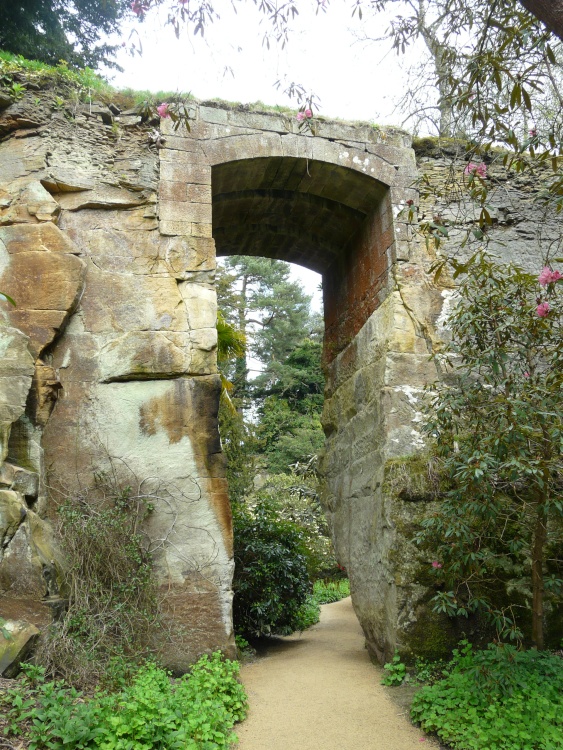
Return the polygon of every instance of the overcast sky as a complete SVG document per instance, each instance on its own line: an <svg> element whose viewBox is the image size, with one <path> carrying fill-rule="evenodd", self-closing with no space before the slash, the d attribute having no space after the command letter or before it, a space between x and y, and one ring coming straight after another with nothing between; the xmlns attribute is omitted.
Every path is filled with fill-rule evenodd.
<svg viewBox="0 0 563 750"><path fill-rule="evenodd" d="M320 98L320 115L350 120L365 120L380 124L401 124L401 115L393 112L394 104L407 81L407 62L390 51L388 42L367 44L357 40L358 31L374 38L382 36L388 25L386 18L356 20L352 18L349 4L342 0L333 0L327 13L314 14L305 0L298 18L293 24L289 43L285 49L275 46L268 50L262 44L261 16L251 1L238 4L239 12L234 13L230 0L216 0L215 5L222 18L209 26L203 38L184 33L177 40L171 27L165 25L166 13L163 9L150 13L144 22L133 26L132 40L140 39L143 55L131 57L124 50L117 60L125 71L112 76L114 86L140 89L190 92L199 99L219 98L246 103L258 101L293 107L298 106L274 86L276 80L299 81ZM311 294L318 285L318 275L300 268L297 272Z"/></svg>

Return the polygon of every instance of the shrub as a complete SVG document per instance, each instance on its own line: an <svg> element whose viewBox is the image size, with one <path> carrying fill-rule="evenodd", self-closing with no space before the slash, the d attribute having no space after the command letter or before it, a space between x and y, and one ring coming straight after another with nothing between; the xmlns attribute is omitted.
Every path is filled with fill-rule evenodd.
<svg viewBox="0 0 563 750"><path fill-rule="evenodd" d="M270 503L260 500L252 509L242 506L234 507L235 572L233 584L234 595L233 614L235 629L241 634L247 636L261 636L275 634L285 635L301 628L301 608L306 602L312 588L307 569L307 558L303 533L295 523L283 519L277 509Z"/></svg>
<svg viewBox="0 0 563 750"><path fill-rule="evenodd" d="M451 671L445 678L430 686L422 688L413 699L411 717L426 731L436 732L440 739L452 747L462 750L556 750L563 748L563 661L560 656L535 650L521 651L510 645L490 645L486 650L474 652L470 644L465 643L460 650L455 651Z"/></svg>
<svg viewBox="0 0 563 750"><path fill-rule="evenodd" d="M302 532L305 545L309 575L313 580L323 577L334 577L337 571L337 564L334 554L329 527L319 499L317 468L306 466L295 466L290 473L268 476L263 486L254 494L258 501L264 501L276 510L280 517L296 524Z"/></svg>
<svg viewBox="0 0 563 750"><path fill-rule="evenodd" d="M134 493L130 487L119 488L114 480L104 475L99 477L96 486L79 497L65 497L59 506L59 530L65 561L63 588L68 599L68 608L63 618L51 627L37 654L37 660L46 667L48 676L61 676L79 688L98 682L110 675L125 677L134 662L149 655L152 635L160 625L159 606L148 541L141 531L143 522L152 509L152 496Z"/></svg>
<svg viewBox="0 0 563 750"><path fill-rule="evenodd" d="M47 682L43 668L25 667L26 674L17 687L9 691L2 700L7 709L8 733L28 740L30 750L50 749L81 750L88 747L103 750L162 750L181 747L186 750L226 750L234 739L231 727L246 716L247 702L243 687L237 680L238 664L221 658L217 652L210 657L204 656L193 667L191 673L173 682L169 674L152 663L147 663L138 670L130 684L118 693L111 694L98 692L93 699L85 699L83 694L68 686L63 680Z"/></svg>
<svg viewBox="0 0 563 750"><path fill-rule="evenodd" d="M295 625L295 630L302 632L320 621L320 606L316 601L314 596L309 595L297 614Z"/></svg>

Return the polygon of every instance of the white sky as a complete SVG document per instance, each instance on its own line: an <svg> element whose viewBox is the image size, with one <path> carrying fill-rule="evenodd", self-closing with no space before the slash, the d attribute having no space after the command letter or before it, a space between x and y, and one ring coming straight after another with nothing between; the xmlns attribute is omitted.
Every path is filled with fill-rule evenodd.
<svg viewBox="0 0 563 750"><path fill-rule="evenodd" d="M366 120L383 125L400 123L401 116L393 111L395 101L406 84L405 61L390 50L389 42L366 44L358 41L355 32L361 31L371 38L382 36L388 24L382 16L361 21L352 17L349 2L333 0L327 12L316 15L311 9L312 3L303 0L302 10L293 25L288 46L284 49L274 46L269 50L262 45L261 15L250 0L238 4L238 14L233 11L230 0L214 0L222 18L208 27L204 39L183 32L177 40L171 27L165 25L166 13L163 9L151 12L144 22L132 25L134 41L138 31L143 51L142 56L131 57L124 50L117 60L125 72L110 75L113 86L124 88L189 92L199 99L219 98L246 103L260 100L268 104L278 104L297 108L297 104L273 86L279 78L301 83L320 97L320 115L351 120ZM301 279L308 292L315 295L314 306L320 310L320 295L316 290L321 277L306 269L294 267L293 276ZM225 72L228 65L233 73Z"/></svg>
<svg viewBox="0 0 563 750"><path fill-rule="evenodd" d="M404 85L406 75L400 68L401 58L389 50L389 43L368 44L357 42L354 32L362 31L373 37L382 36L388 24L383 16L359 21L351 16L349 0L332 0L328 12L315 15L308 0L302 0L302 10L293 25L288 46L284 50L274 46L269 50L262 45L263 27L262 16L250 0L237 4L239 11L235 13L229 0L214 0L222 18L207 27L204 39L183 32L177 40L171 27L165 25L166 13L164 7L151 12L143 23L134 23L133 42L138 31L143 50L142 56L131 58L124 49L117 61L126 70L112 77L115 86L142 89L190 92L200 99L220 98L247 103L260 100L268 104L297 105L276 89L273 84L280 79L301 82L318 95L321 101L320 115L351 120L360 119L385 124L398 124L399 115L393 115L393 101ZM232 74L224 72L227 65L231 67Z"/></svg>

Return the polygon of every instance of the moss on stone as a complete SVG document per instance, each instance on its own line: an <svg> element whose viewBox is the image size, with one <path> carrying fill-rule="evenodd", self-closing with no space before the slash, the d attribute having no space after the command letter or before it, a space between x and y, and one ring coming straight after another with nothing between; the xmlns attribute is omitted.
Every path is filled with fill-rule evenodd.
<svg viewBox="0 0 563 750"><path fill-rule="evenodd" d="M411 455L388 460L385 466L385 474L383 490L386 495L399 500L414 502L421 502L435 500L443 493L445 487L438 460L427 451Z"/></svg>

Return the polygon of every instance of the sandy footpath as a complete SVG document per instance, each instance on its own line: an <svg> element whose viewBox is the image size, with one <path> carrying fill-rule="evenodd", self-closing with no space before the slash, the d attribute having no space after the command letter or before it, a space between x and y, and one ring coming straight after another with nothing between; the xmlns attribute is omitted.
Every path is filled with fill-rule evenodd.
<svg viewBox="0 0 563 750"><path fill-rule="evenodd" d="M305 633L277 640L262 658L241 668L241 677L249 695L250 709L247 720L235 728L240 741L235 747L241 750L408 750L438 748L438 744L427 738L401 714L401 709L390 700L380 683L382 670L373 666L364 647L363 635L348 599L322 607L321 622Z"/></svg>

